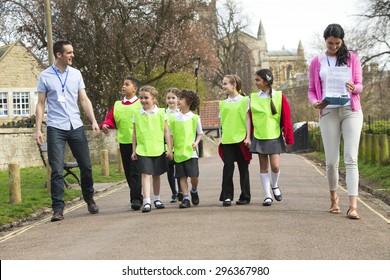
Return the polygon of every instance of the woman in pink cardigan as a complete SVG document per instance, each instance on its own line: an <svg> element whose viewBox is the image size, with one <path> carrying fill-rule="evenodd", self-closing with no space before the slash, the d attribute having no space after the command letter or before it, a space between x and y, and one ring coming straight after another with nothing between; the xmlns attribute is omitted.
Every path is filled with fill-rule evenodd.
<svg viewBox="0 0 390 280"><path fill-rule="evenodd" d="M344 42L344 30L339 24L329 24L325 30L323 36L325 40L327 51L315 57L311 62L309 70L309 82L308 97L310 102L315 108L319 110L321 132L326 158L326 174L327 176L331 202L330 213L336 214L340 213L339 200L336 191L338 186L339 174L338 170L341 132L343 134L344 146L344 161L346 168L346 182L349 199L349 207L347 215L350 219L360 219L360 215L357 212L357 204L359 177L358 168L358 150L360 137L363 121L363 114L361 108L359 95L363 89L361 63L356 53L348 50ZM323 99L326 97L341 97L336 99L337 101L344 100L345 104L341 102L335 104Z"/></svg>

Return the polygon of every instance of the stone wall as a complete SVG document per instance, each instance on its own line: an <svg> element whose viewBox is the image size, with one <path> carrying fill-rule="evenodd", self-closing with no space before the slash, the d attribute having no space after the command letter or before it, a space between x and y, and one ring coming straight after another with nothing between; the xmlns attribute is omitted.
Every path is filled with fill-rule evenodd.
<svg viewBox="0 0 390 280"><path fill-rule="evenodd" d="M8 163L19 163L21 168L43 166L42 160L40 156L39 150L36 144L35 135L35 128L2 128L0 131L0 170L8 170ZM111 162L116 162L117 156L118 144L116 138L116 130L112 130L108 135L101 133L96 137L93 137L90 129L86 126L86 131L89 141L92 163L95 164L100 164L100 154L102 149L109 149L109 157ZM70 151L69 147L66 148L65 161L75 161Z"/></svg>

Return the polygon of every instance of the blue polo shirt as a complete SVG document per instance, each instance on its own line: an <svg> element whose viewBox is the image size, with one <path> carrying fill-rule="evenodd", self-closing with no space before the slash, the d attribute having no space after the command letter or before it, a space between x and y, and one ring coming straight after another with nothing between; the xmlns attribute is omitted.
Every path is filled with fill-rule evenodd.
<svg viewBox="0 0 390 280"><path fill-rule="evenodd" d="M83 124L80 117L80 113L78 105L78 94L79 90L85 88L85 85L80 71L70 66L67 67L65 72L63 74L54 64L41 72L39 78L37 92L46 94L47 113L47 126L54 127L63 130L70 130L71 128L75 129L81 127Z"/></svg>

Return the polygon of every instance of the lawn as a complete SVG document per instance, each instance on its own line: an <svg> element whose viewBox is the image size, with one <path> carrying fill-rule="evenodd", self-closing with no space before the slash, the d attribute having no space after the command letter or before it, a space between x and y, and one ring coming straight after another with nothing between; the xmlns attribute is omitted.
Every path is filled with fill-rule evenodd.
<svg viewBox="0 0 390 280"><path fill-rule="evenodd" d="M28 217L38 210L47 207L51 207L51 199L50 194L47 190L45 185L46 179L46 169L43 167L34 167L30 168L24 168L20 170L21 192L22 202L18 204L10 205L8 181L8 171L0 171L0 226ZM124 174L118 173L118 168L117 164L110 164L110 176L106 177L101 175L101 166L97 165L93 166L94 183L117 182L124 181ZM64 200L69 201L75 198L81 197L81 190L65 188ZM72 184L77 182L72 176L68 176L67 181ZM75 173L79 176L79 171L75 169Z"/></svg>

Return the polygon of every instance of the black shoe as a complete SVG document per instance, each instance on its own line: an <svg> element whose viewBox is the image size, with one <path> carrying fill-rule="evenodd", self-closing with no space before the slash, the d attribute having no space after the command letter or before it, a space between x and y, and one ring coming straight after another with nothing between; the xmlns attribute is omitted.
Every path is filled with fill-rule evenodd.
<svg viewBox="0 0 390 280"><path fill-rule="evenodd" d="M176 194L172 194L170 203L174 203L178 201L178 195Z"/></svg>
<svg viewBox="0 0 390 280"><path fill-rule="evenodd" d="M199 203L199 198L198 191L197 191L193 193L194 192L190 191L191 197L191 201L193 205L198 205Z"/></svg>
<svg viewBox="0 0 390 280"><path fill-rule="evenodd" d="M157 200L153 202L155 203L154 204L157 209L164 209L165 207L165 205L160 201L162 200Z"/></svg>
<svg viewBox="0 0 390 280"><path fill-rule="evenodd" d="M268 197L264 199L263 206L271 206L273 201L272 198Z"/></svg>
<svg viewBox="0 0 390 280"><path fill-rule="evenodd" d="M188 199L184 199L186 200L183 200L179 206L179 208L189 208L191 205L189 200Z"/></svg>
<svg viewBox="0 0 390 280"><path fill-rule="evenodd" d="M152 211L151 210L151 204L149 203L145 203L147 204L144 204L142 211L144 213Z"/></svg>
<svg viewBox="0 0 390 280"><path fill-rule="evenodd" d="M275 200L280 201L282 200L282 192L280 191L280 195L275 195L275 191L273 190L279 189L280 190L279 187L275 187L277 188L272 188L272 190Z"/></svg>
<svg viewBox="0 0 390 280"><path fill-rule="evenodd" d="M240 199L236 201L236 204L239 205L245 205L250 203L250 201L248 200Z"/></svg>
<svg viewBox="0 0 390 280"><path fill-rule="evenodd" d="M63 212L54 212L54 213L51 219L51 222L60 221L64 219Z"/></svg>
<svg viewBox="0 0 390 280"><path fill-rule="evenodd" d="M131 205L131 209L136 210L134 211L140 210L142 206L142 202L138 200L134 200Z"/></svg>
<svg viewBox="0 0 390 280"><path fill-rule="evenodd" d="M224 200L223 202L223 206L227 206L225 207L230 206L231 206L231 200Z"/></svg>
<svg viewBox="0 0 390 280"><path fill-rule="evenodd" d="M178 192L177 196L178 200L179 201L183 201L183 199L184 197L182 192Z"/></svg>
<svg viewBox="0 0 390 280"><path fill-rule="evenodd" d="M93 214L97 214L99 211L99 207L98 207L93 199L92 199L88 201L87 204L89 213Z"/></svg>

